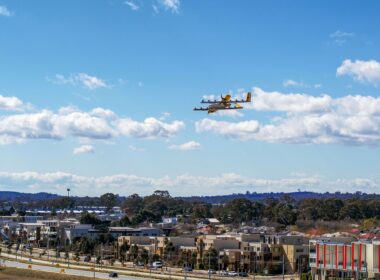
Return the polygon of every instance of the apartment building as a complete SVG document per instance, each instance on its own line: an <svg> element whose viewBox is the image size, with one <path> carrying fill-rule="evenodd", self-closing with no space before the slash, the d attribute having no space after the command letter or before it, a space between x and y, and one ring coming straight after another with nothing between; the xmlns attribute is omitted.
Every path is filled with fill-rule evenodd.
<svg viewBox="0 0 380 280"><path fill-rule="evenodd" d="M344 277L356 279L380 277L380 240L345 242L340 242L324 240L311 240L309 252L310 260L310 265L313 277L313 279L324 280L330 277Z"/></svg>

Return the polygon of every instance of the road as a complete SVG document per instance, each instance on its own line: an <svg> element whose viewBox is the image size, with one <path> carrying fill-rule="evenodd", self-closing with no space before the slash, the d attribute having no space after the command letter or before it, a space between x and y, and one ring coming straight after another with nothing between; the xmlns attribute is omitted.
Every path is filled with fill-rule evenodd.
<svg viewBox="0 0 380 280"><path fill-rule="evenodd" d="M92 266L88 265L57 263L52 260L44 260L26 256L17 256L13 254L1 253L1 256L8 259L5 264L12 267L27 268L31 264L31 269L58 273L60 273L63 268L65 274L94 277L94 271ZM120 268L116 267L115 268L99 267L97 264L95 271L96 278L109 279L108 275L111 271L119 273L119 279L137 280L154 278L179 280L183 279L192 280L208 279L207 274L190 273L180 275L174 271L159 271L153 270L150 272L147 270L139 270L141 271ZM283 279L282 275L276 276L256 276L255 280ZM229 277L223 277L215 275L211 275L211 279L243 279L245 278ZM291 279L298 280L299 278L292 275L285 275L284 279L289 280Z"/></svg>
<svg viewBox="0 0 380 280"><path fill-rule="evenodd" d="M94 272L92 271L88 271L76 269L72 269L64 268L64 272L65 274L79 276L94 277ZM57 273L62 273L61 271L63 268L53 267L52 266L40 265L32 264L31 269L38 271L50 272ZM10 261L6 260L4 264L5 266L26 269L30 269L29 264L25 263L22 263L14 261ZM141 280L144 278L123 275L119 275L118 279L129 280ZM109 273L101 272L95 272L95 277L98 278L105 279L109 279L108 274Z"/></svg>

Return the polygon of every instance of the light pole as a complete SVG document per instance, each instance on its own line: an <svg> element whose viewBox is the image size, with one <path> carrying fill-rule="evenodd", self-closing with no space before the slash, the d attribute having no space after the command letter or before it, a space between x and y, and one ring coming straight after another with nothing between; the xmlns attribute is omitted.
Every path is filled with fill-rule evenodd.
<svg viewBox="0 0 380 280"><path fill-rule="evenodd" d="M211 279L211 260L210 251L208 251L208 279Z"/></svg>
<svg viewBox="0 0 380 280"><path fill-rule="evenodd" d="M68 199L70 197L70 193L71 189L69 188L67 188L68 195Z"/></svg>

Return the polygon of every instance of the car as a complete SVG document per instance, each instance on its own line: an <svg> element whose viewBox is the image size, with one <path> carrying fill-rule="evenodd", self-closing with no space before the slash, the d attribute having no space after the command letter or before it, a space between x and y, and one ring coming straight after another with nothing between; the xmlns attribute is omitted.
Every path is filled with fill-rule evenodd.
<svg viewBox="0 0 380 280"><path fill-rule="evenodd" d="M243 272L239 272L238 275L240 277L248 277L248 274L247 273L242 271Z"/></svg>
<svg viewBox="0 0 380 280"><path fill-rule="evenodd" d="M193 271L192 267L183 267L183 272L192 272Z"/></svg>
<svg viewBox="0 0 380 280"><path fill-rule="evenodd" d="M219 274L221 276L228 276L228 272L226 271L220 271Z"/></svg>
<svg viewBox="0 0 380 280"><path fill-rule="evenodd" d="M209 269L208 272L208 274L216 274L216 271L213 269Z"/></svg>
<svg viewBox="0 0 380 280"><path fill-rule="evenodd" d="M163 267L163 263L160 261L156 261L152 263L151 267L157 269L158 268L162 268Z"/></svg>
<svg viewBox="0 0 380 280"><path fill-rule="evenodd" d="M118 278L118 274L115 272L111 272L110 274L109 272L109 277L112 278Z"/></svg>
<svg viewBox="0 0 380 280"><path fill-rule="evenodd" d="M238 273L234 271L228 271L228 276L234 276L232 277L237 276L238 276Z"/></svg>
<svg viewBox="0 0 380 280"><path fill-rule="evenodd" d="M145 264L142 262L138 262L137 261L136 266L141 268L145 267Z"/></svg>

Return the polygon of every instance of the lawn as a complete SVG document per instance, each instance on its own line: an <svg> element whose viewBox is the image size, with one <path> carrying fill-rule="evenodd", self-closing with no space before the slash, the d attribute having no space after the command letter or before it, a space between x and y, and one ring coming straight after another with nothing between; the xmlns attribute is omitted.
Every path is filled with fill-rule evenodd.
<svg viewBox="0 0 380 280"><path fill-rule="evenodd" d="M77 276L73 276L61 274L45 272L22 269L8 267L6 268L1 268L0 271L0 280L34 280L38 279L55 280L87 280L91 278L86 277Z"/></svg>

